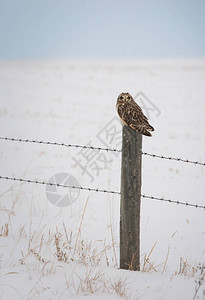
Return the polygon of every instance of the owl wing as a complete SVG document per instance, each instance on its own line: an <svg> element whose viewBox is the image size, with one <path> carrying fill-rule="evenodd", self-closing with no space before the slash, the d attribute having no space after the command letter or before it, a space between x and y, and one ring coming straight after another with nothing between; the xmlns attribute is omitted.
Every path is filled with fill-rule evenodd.
<svg viewBox="0 0 205 300"><path fill-rule="evenodd" d="M149 124L148 119L144 114L141 108L133 101L135 103L127 103L127 112L129 113L130 117L130 125L137 126L141 126L153 131L155 129Z"/></svg>
<svg viewBox="0 0 205 300"><path fill-rule="evenodd" d="M142 134L149 136L151 136L152 135L148 132L151 131L155 130L154 129L149 123L147 118L143 113L142 109L133 101L136 105L133 105L133 103L127 102L123 104L119 105L118 109L118 113L122 121L132 128L133 129Z"/></svg>
<svg viewBox="0 0 205 300"><path fill-rule="evenodd" d="M142 113L145 119L148 120L148 119L144 114L140 106L133 100L132 104L134 108L138 111Z"/></svg>

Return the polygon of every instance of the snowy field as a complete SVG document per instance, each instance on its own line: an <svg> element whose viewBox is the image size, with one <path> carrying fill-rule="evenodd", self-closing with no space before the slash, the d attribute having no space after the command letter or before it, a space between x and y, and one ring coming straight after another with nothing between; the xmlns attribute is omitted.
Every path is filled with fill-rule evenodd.
<svg viewBox="0 0 205 300"><path fill-rule="evenodd" d="M46 193L46 186L0 179L0 299L136 299L141 300L160 299L201 299L205 300L205 282L199 283L200 277L204 277L205 271L202 267L205 262L205 210L142 198L141 211L141 272L119 270L119 237L120 199L119 195L84 191L79 192L61 188ZM170 156L205 162L205 60L88 61L64 60L60 61L16 62L0 62L0 136L27 139L32 139L69 144L90 145L98 147L120 148L121 126L118 119L115 107L117 97L122 92L129 92L135 97L140 91L147 97L143 101L148 110L150 123L156 128L152 138L143 137L143 151ZM1 170L0 175L48 182L53 175L65 173L67 180L71 174L81 186L86 187L120 191L120 170L121 160L120 153L86 150L57 146L14 142L1 140L0 156ZM205 206L205 167L203 166L143 156L142 193ZM67 198L73 199L73 203L63 208L50 203L56 194L60 200Z"/></svg>

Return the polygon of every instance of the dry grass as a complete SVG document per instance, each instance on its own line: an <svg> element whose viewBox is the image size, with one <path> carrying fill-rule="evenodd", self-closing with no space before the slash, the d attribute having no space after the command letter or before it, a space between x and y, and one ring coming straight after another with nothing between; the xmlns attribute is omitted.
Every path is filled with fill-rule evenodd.
<svg viewBox="0 0 205 300"><path fill-rule="evenodd" d="M74 250L74 254L75 254L78 241L79 235L80 234L83 221L85 214L85 213L87 206L89 197L88 196L84 207L84 208L80 223L78 231L76 240Z"/></svg>
<svg viewBox="0 0 205 300"><path fill-rule="evenodd" d="M117 256L116 253L115 244L116 244L114 240L113 226L112 222L113 214L113 210L111 204L110 194L108 194L109 210L110 224L109 226L111 235L112 243L113 252L115 261L115 266L118 266ZM110 190L110 179L108 181L108 190ZM109 178L110 178L110 174L109 173Z"/></svg>
<svg viewBox="0 0 205 300"><path fill-rule="evenodd" d="M148 255L145 254L144 256L144 260L142 264L142 269L141 267L142 272L148 272L153 271L157 272L158 270L157 268L162 265L162 264L155 266L153 262L151 262L150 258L153 251L157 243L158 242L155 242Z"/></svg>
<svg viewBox="0 0 205 300"><path fill-rule="evenodd" d="M94 294L102 294L106 293L107 296L108 297L109 297L107 294L112 295L116 295L124 299L130 299L130 295L128 293L132 294L131 293L131 292L127 286L126 279L122 279L122 278L114 280L105 275L105 273L97 268L88 268L84 271L80 275L75 272L72 275L72 281L71 278L67 282L67 289L69 289L70 290L72 295L89 296L87 295Z"/></svg>
<svg viewBox="0 0 205 300"><path fill-rule="evenodd" d="M36 259L42 263L48 263L51 261L47 261L43 258L36 252L35 252L32 248L30 252L34 255L34 256Z"/></svg>
<svg viewBox="0 0 205 300"><path fill-rule="evenodd" d="M198 295L199 290L201 287L205 282L205 264L199 264L198 267L198 274L197 278L198 277L195 281L195 292L193 300L197 298L197 293Z"/></svg>
<svg viewBox="0 0 205 300"><path fill-rule="evenodd" d="M106 245L106 242L99 244L99 241L97 244L83 240L78 237L74 239L72 232L68 232L64 224L60 231L57 227L55 233L53 233L49 230L47 233L45 230L45 226L39 227L38 233L37 230L32 231L32 226L30 223L28 235L23 226L20 227L18 237L18 243L22 237L28 244L27 250L21 251L21 256L19 259L19 264L25 265L31 263L30 258L33 257L41 264L36 268L42 271L43 277L49 273L53 273L54 269L53 268L56 264L58 262L69 264L69 263L76 262L84 266L93 267L109 265L109 256L107 252L110 252L113 246L111 245ZM78 243L75 243L77 239Z"/></svg>
<svg viewBox="0 0 205 300"><path fill-rule="evenodd" d="M67 229L65 224L55 230L50 230L40 223L34 226L33 215L33 206L30 207L30 222L26 225L20 225L14 238L16 246L23 245L18 257L18 262L14 261L11 265L16 265L20 264L30 272L35 271L39 275L41 280L34 285L27 296L31 298L37 298L52 289L43 283L43 278L52 275L56 275L59 269L65 273L65 281L64 279L65 291L61 293L67 292L71 295L109 294L118 296L125 299L131 299L131 291L125 277L113 279L114 275L110 278L107 271L101 271L112 265L118 266L116 250L118 245L115 241L112 221L113 215L110 198L108 199L110 215L108 229L111 236L111 240L109 246L106 241L107 240L92 242L82 238L83 227L89 201L87 197L76 232ZM196 283L194 299L197 299L197 294L205 279L205 269L204 265L193 265L186 260L181 258L179 270L174 274L183 276L188 279L192 277L196 279ZM141 264L141 272L166 272L170 249L169 247L163 262L157 265L152 261L152 255L156 248L157 243L156 241L148 254L144 255ZM0 209L0 212L8 214L8 221L1 224L0 231L0 237L9 237L13 235L11 218L15 218L15 208L17 204L17 197L13 202L12 207Z"/></svg>
<svg viewBox="0 0 205 300"><path fill-rule="evenodd" d="M157 244L157 241L156 241L150 251L148 255L145 254L144 257L143 262L141 264L141 271L144 272L150 272L152 271L157 272L161 271L163 275L164 271L165 272L167 266L168 256L169 258L170 247L168 247L168 250L165 259L166 260L161 263L156 265L150 259L151 255L155 248Z"/></svg>
<svg viewBox="0 0 205 300"><path fill-rule="evenodd" d="M78 294L82 295L95 294L99 292L103 293L104 292L106 291L106 282L104 273L101 271L96 272L94 269L89 269L85 275L81 276L76 274L79 280L79 281L76 287L74 283L76 293L78 296Z"/></svg>
<svg viewBox="0 0 205 300"><path fill-rule="evenodd" d="M202 273L200 272L205 273L205 266L200 264L196 265L194 265L190 262L187 261L189 260L184 260L181 256L180 261L179 271L177 271L176 270L175 275L181 275L188 279L192 278L197 276L197 274Z"/></svg>
<svg viewBox="0 0 205 300"><path fill-rule="evenodd" d="M27 234L24 226L20 226L17 239L21 238L27 240L28 246L27 251L21 252L20 264L24 265L31 270L39 271L41 278L56 273L59 267L63 270L69 270L73 269L72 273L69 271L69 279L65 276L65 291L70 295L76 295L105 294L116 295L125 299L131 299L131 291L127 282L124 278L112 279L107 276L102 270L101 266L108 266L110 254L113 250L113 245L106 245L105 241L101 244L101 248L99 251L99 245L96 247L95 243L89 242L79 238L78 232L73 238L73 232L68 232L64 223L60 230L56 227L56 232L46 231L44 226L39 227L38 230L32 231L32 226L30 226ZM205 267L200 265L194 267L181 257L179 270L175 275L181 275L187 278L198 278L196 281L195 300L198 292L204 281ZM157 242L155 242L149 253L144 256L143 263L141 264L142 272L156 272L160 270L164 273L165 272L170 249L165 257L165 261L156 266L151 260L152 253L156 248ZM50 287L41 284L32 288L28 295L32 298L36 298L50 290ZM75 271L75 266L82 266L81 270ZM83 225L81 221L80 228Z"/></svg>
<svg viewBox="0 0 205 300"><path fill-rule="evenodd" d="M6 223L2 226L1 225L0 232L0 237L7 237L9 233L9 226L8 222Z"/></svg>
<svg viewBox="0 0 205 300"><path fill-rule="evenodd" d="M56 252L56 256L59 262L60 261L68 262L68 256L66 252L61 250L60 243L61 234L60 233L56 233L55 236L55 240Z"/></svg>
<svg viewBox="0 0 205 300"><path fill-rule="evenodd" d="M127 286L126 279L118 278L120 279L115 280L112 284L111 282L111 287L115 294L126 299L131 298L128 295L128 291Z"/></svg>
<svg viewBox="0 0 205 300"><path fill-rule="evenodd" d="M178 273L176 270L175 275L180 275L185 277L186 279L195 278L195 291L193 299L197 299L197 295L201 287L205 282L205 264L193 264L185 260L181 257L180 260L180 264Z"/></svg>
<svg viewBox="0 0 205 300"><path fill-rule="evenodd" d="M63 270L73 269L68 280L65 274L65 278L66 290L70 295L84 295L109 293L110 295L115 294L125 299L129 299L127 291L126 281L121 278L114 280L107 277L100 267L102 265L109 265L109 261L107 251L111 252L113 248L112 244L108 246L105 242L101 244L101 249L99 249L99 244L96 248L91 242L86 242L78 237L72 238L72 233L68 232L64 224L60 231L57 227L55 234L50 231L46 233L44 225L37 231L32 231L32 224L30 224L28 234L25 233L24 225L19 228L18 241L20 237L27 240L28 245L26 252L21 251L21 256L18 262L31 270L37 271L40 275L40 278L56 273L59 267ZM41 284L36 282L33 287L27 295L29 298L36 298L49 290L50 288ZM84 271L75 271L75 266L79 266L81 265ZM76 244L76 239L79 242Z"/></svg>

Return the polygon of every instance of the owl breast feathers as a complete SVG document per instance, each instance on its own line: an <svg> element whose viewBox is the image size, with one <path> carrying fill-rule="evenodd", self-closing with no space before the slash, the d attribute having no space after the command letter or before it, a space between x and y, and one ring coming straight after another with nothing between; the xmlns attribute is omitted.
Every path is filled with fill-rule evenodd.
<svg viewBox="0 0 205 300"><path fill-rule="evenodd" d="M140 107L134 100L132 96L128 93L121 93L118 98L117 100L117 104L116 105L119 116L123 124L127 125L134 130L139 133L147 136L151 136L153 135L149 132L154 130L154 128L149 124L148 119L143 113L142 109Z"/></svg>

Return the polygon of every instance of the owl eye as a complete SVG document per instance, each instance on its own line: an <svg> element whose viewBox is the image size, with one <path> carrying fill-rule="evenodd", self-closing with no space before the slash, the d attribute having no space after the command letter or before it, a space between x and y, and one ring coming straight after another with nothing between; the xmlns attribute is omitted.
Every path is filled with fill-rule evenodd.
<svg viewBox="0 0 205 300"><path fill-rule="evenodd" d="M127 96L127 100L130 100L131 99L130 96Z"/></svg>
<svg viewBox="0 0 205 300"><path fill-rule="evenodd" d="M123 98L123 96L121 96L120 99L121 101Z"/></svg>

